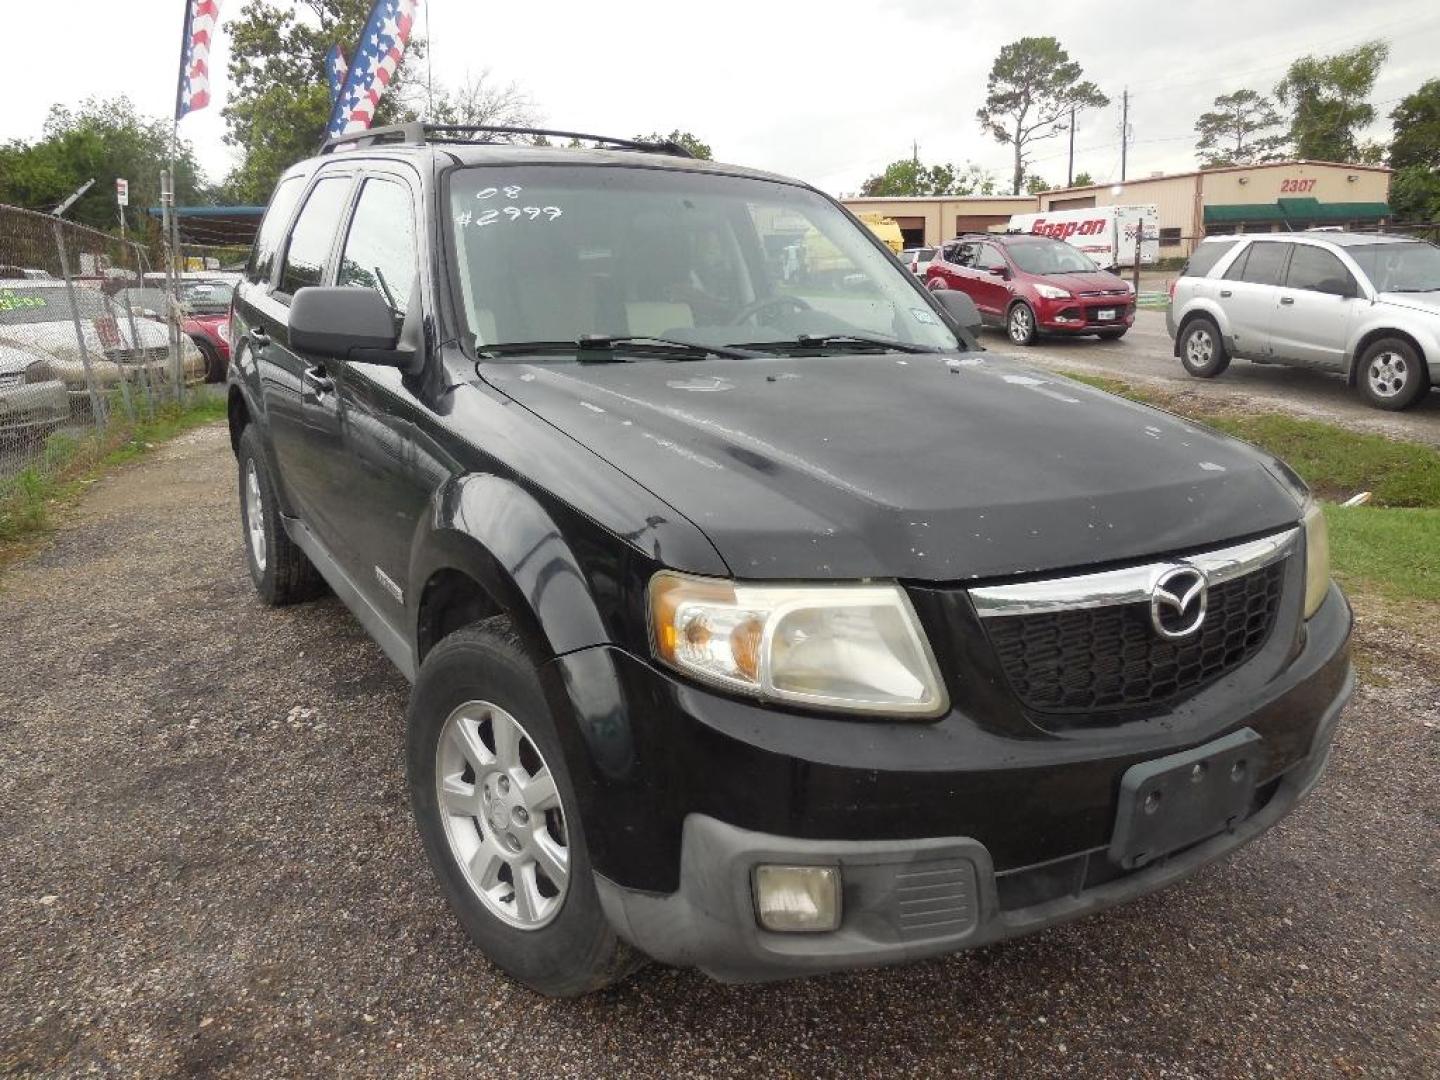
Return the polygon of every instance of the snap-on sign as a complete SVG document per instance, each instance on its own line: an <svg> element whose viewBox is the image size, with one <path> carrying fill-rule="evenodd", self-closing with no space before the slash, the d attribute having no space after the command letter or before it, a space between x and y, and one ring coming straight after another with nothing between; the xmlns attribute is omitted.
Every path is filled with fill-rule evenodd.
<svg viewBox="0 0 1440 1080"><path fill-rule="evenodd" d="M1100 234L1107 229L1107 221L1103 218L1088 219L1081 221L1047 222L1043 217L1035 221L1031 227L1032 234L1045 235L1056 239L1065 240L1074 235L1086 236Z"/></svg>

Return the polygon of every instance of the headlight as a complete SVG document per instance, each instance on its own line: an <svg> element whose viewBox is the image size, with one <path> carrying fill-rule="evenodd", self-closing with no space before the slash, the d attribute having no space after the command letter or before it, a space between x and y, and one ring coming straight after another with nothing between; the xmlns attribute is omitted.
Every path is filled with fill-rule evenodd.
<svg viewBox="0 0 1440 1080"><path fill-rule="evenodd" d="M1328 534L1327 525L1321 504L1311 498L1306 507L1303 519L1306 543L1306 566L1305 591L1303 615L1307 619L1314 615L1326 596L1330 580Z"/></svg>
<svg viewBox="0 0 1440 1080"><path fill-rule="evenodd" d="M228 322L222 322L217 324L216 329L216 335L223 343L230 344L230 335Z"/></svg>
<svg viewBox="0 0 1440 1080"><path fill-rule="evenodd" d="M649 593L652 645L658 659L677 670L724 688L764 699L836 710L916 716L939 716L948 704L931 650L905 593L896 585L777 586L740 584L720 579L693 577L666 571L652 577Z"/></svg>
<svg viewBox="0 0 1440 1080"><path fill-rule="evenodd" d="M1035 287L1037 292L1041 297L1049 299L1067 299L1071 297L1070 293L1064 289L1046 284L1037 284Z"/></svg>

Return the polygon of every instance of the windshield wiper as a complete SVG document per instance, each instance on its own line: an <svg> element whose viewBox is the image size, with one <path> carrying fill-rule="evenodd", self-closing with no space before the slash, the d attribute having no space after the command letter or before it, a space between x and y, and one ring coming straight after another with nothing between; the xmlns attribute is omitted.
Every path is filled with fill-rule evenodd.
<svg viewBox="0 0 1440 1080"><path fill-rule="evenodd" d="M750 358L761 354L728 347L716 347L678 340L644 335L610 335L590 334L567 340L549 340L493 343L477 346L478 355L487 359L530 354L571 354L580 362L599 363L625 363L630 361L628 354L662 356L670 359L699 360L709 356L728 358Z"/></svg>
<svg viewBox="0 0 1440 1080"><path fill-rule="evenodd" d="M877 347L904 353L932 353L938 351L931 347L879 336L853 333L831 333L827 334L800 334L792 341L769 342L759 346L767 350L792 350L797 348L806 349L859 345L869 347Z"/></svg>
<svg viewBox="0 0 1440 1080"><path fill-rule="evenodd" d="M1430 285L1432 286L1416 287L1394 288L1385 291L1396 293L1419 293L1440 291L1440 285Z"/></svg>

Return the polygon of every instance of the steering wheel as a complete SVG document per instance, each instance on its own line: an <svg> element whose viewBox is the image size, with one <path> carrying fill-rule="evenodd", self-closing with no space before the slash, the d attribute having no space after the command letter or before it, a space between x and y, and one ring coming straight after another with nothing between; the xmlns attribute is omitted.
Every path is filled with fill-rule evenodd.
<svg viewBox="0 0 1440 1080"><path fill-rule="evenodd" d="M812 305L800 298L787 295L778 295L754 301L744 306L730 321L730 325L739 325L771 309L788 308L798 313L813 310Z"/></svg>

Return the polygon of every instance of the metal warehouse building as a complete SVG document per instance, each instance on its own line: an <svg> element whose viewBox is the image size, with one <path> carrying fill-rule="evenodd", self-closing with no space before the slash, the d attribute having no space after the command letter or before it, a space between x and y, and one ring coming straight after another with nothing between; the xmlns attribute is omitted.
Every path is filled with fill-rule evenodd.
<svg viewBox="0 0 1440 1080"><path fill-rule="evenodd" d="M1390 169L1380 166L1298 161L1283 161L1132 179L1120 185L1094 185L1053 190L1034 196L975 196L895 198L846 197L842 202L856 212L879 213L897 220L908 246L933 245L962 232L1002 230L1012 214L1118 205L1154 204L1159 212L1161 257L1188 255L1196 239L1207 234L1282 231L1320 226L1371 227L1387 221Z"/></svg>

